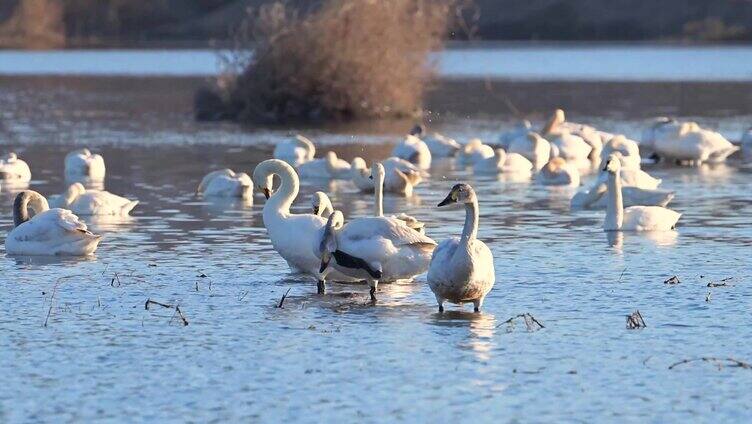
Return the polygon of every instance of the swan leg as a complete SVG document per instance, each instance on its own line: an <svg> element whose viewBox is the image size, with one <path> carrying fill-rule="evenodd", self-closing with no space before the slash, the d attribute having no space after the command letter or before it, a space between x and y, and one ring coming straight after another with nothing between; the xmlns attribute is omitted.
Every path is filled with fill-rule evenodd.
<svg viewBox="0 0 752 424"><path fill-rule="evenodd" d="M376 303L377 299L375 295L376 289L377 291L378 281L373 281L375 282L371 282L370 294L371 301L372 303Z"/></svg>
<svg viewBox="0 0 752 424"><path fill-rule="evenodd" d="M323 280L318 280L317 287L317 293L321 295L325 294L326 292L326 288L325 281Z"/></svg>
<svg viewBox="0 0 752 424"><path fill-rule="evenodd" d="M438 304L438 309L439 313L443 313L444 311L443 302L444 304L444 298L443 300L440 296L436 295L436 299Z"/></svg>
<svg viewBox="0 0 752 424"><path fill-rule="evenodd" d="M474 307L474 312L479 313L484 299L482 298L480 298L473 301Z"/></svg>

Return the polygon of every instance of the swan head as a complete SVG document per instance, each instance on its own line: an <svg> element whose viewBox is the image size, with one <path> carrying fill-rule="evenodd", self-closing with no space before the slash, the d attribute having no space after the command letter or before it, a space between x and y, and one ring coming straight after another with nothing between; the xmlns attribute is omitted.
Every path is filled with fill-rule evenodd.
<svg viewBox="0 0 752 424"><path fill-rule="evenodd" d="M566 159L559 157L554 157L548 162L544 168L545 171L549 173L553 173L557 172L563 168L566 164Z"/></svg>
<svg viewBox="0 0 752 424"><path fill-rule="evenodd" d="M298 183L296 171L287 163L278 159L268 159L257 165L253 172L252 180L256 188L263 193L266 199L269 199L272 193L273 187L273 176L276 174L281 176L284 185L285 177L282 177L284 175L288 176L294 180L294 185L296 188L296 193Z"/></svg>
<svg viewBox="0 0 752 424"><path fill-rule="evenodd" d="M367 165L365 160L363 158L359 157L355 157L351 162L351 167L356 170L363 170L367 169Z"/></svg>
<svg viewBox="0 0 752 424"><path fill-rule="evenodd" d="M506 151L502 148L498 148L494 150L494 155L497 162L497 163L502 164L506 161L507 155Z"/></svg>
<svg viewBox="0 0 752 424"><path fill-rule="evenodd" d="M321 259L319 273L323 273L327 268L334 252L336 252L338 248L336 237L336 232L344 223L344 218L342 212L336 209L329 217L325 226L322 238L320 242L318 255Z"/></svg>
<svg viewBox="0 0 752 424"><path fill-rule="evenodd" d="M612 153L608 158L605 163L603 170L609 173L614 175L620 171L621 167L621 161L619 156L622 156L617 153Z"/></svg>
<svg viewBox="0 0 752 424"><path fill-rule="evenodd" d="M0 162L8 163L15 162L17 159L17 154L14 152L9 152L0 158Z"/></svg>
<svg viewBox="0 0 752 424"><path fill-rule="evenodd" d="M369 178L375 181L383 181L385 178L385 170L384 165L379 162L376 162L372 165L371 170L371 175Z"/></svg>
<svg viewBox="0 0 752 424"><path fill-rule="evenodd" d="M17 195L14 201L13 212L14 226L18 226L29 220L31 217L29 214L28 209L32 209L35 215L43 212L49 210L49 205L45 197L33 190L24 190Z"/></svg>
<svg viewBox="0 0 752 424"><path fill-rule="evenodd" d="M333 212L333 207L329 198L323 191L318 191L313 194L311 198L312 208L312 213L317 216L325 217L329 217Z"/></svg>
<svg viewBox="0 0 752 424"><path fill-rule="evenodd" d="M464 183L460 183L453 186L446 198L438 204L438 207L446 206L447 205L457 203L462 203L467 204L477 202L477 198L474 189L469 185Z"/></svg>
<svg viewBox="0 0 752 424"><path fill-rule="evenodd" d="M421 124L416 124L408 133L408 134L413 136L420 137L425 134L425 127Z"/></svg>
<svg viewBox="0 0 752 424"><path fill-rule="evenodd" d="M63 193L63 197L65 200L66 205L70 206L79 196L85 194L86 190L84 186L79 181L68 186L67 190Z"/></svg>

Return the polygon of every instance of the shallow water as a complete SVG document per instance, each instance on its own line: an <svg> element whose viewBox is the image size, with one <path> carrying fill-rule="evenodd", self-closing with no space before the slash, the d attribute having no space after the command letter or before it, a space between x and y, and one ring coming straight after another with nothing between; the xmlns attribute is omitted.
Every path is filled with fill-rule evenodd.
<svg viewBox="0 0 752 424"><path fill-rule="evenodd" d="M290 276L283 260L272 250L261 221L262 199L256 196L252 205L198 200L192 193L202 174L222 166L249 172L272 152L270 144L286 131L245 131L227 124L195 125L181 106L145 102L113 109L107 96L71 96L43 86L25 96L13 96L13 90L0 90L7 108L0 131L1 151L14 150L32 166L32 188L46 194L63 191L62 158L76 143L91 145L105 156L108 169L107 190L142 201L126 222L91 222L91 228L105 237L95 257L86 259L0 257L2 270L0 312L0 421L214 421L440 421L471 419L481 422L516 421L747 421L752 415L751 370L695 362L667 369L675 361L702 356L732 357L752 362L750 319L751 170L736 162L712 168L648 168L678 195L670 207L684 213L677 232L656 235L628 234L614 242L601 231L602 211L569 211L570 190L547 189L528 182L477 176L448 162L437 163L412 199L386 197L386 212L405 211L427 222L428 234L438 240L460 233L463 211L435 208L456 180L474 185L481 199L481 237L494 251L497 280L481 315L453 306L441 316L423 275L412 283L381 285L378 306L368 306L365 285L331 285L331 295L317 296L314 282ZM347 129L314 131L314 140L347 157L384 158L397 135L383 129ZM371 196L358 194L350 183L305 183L295 210L306 212L310 193L324 188L349 218L371 213ZM489 139L499 125L473 119L443 123L437 128L463 140L478 133ZM12 192L4 185L0 194L0 238L10 228ZM638 135L638 122L605 120L596 116L581 119ZM512 327L504 321L527 311L546 327L529 333L521 320ZM625 316L639 308L649 327L641 330L625 330ZM173 310L144 305L147 299L179 305L190 325L183 326ZM721 122L724 128L741 128L746 121L729 118ZM730 277L727 287L708 288L706 283ZM668 286L662 282L676 274L682 283ZM283 309L275 307L289 288Z"/></svg>

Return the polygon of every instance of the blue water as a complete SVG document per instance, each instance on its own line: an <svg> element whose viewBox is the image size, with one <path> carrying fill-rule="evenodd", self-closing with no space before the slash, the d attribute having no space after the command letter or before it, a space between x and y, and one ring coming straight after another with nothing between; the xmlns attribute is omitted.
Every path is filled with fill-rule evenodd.
<svg viewBox="0 0 752 424"><path fill-rule="evenodd" d="M517 80L631 81L752 81L752 46L701 46L625 45L577 46L512 45L492 45L479 48L455 48L433 55L439 75L448 78L495 78ZM6 50L0 52L0 74L49 75L147 75L202 76L218 74L221 64L215 51L209 50L86 50L40 51L35 52Z"/></svg>

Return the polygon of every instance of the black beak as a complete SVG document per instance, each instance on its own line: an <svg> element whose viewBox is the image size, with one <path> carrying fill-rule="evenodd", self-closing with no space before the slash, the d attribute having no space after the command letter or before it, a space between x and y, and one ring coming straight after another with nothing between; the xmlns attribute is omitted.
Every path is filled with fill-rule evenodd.
<svg viewBox="0 0 752 424"><path fill-rule="evenodd" d="M314 215L318 215L319 211L319 207L318 206L314 206L313 209L313 213Z"/></svg>
<svg viewBox="0 0 752 424"><path fill-rule="evenodd" d="M440 202L437 206L440 207L456 202L457 201L452 198L452 193L450 192L445 199Z"/></svg>
<svg viewBox="0 0 752 424"><path fill-rule="evenodd" d="M263 187L262 192L267 200L270 198L270 190L268 188L264 188Z"/></svg>
<svg viewBox="0 0 752 424"><path fill-rule="evenodd" d="M323 273L326 269L328 266L329 261L322 260L320 266L320 268L319 273Z"/></svg>
<svg viewBox="0 0 752 424"><path fill-rule="evenodd" d="M373 180L373 175L370 175L369 178L371 180Z"/></svg>

